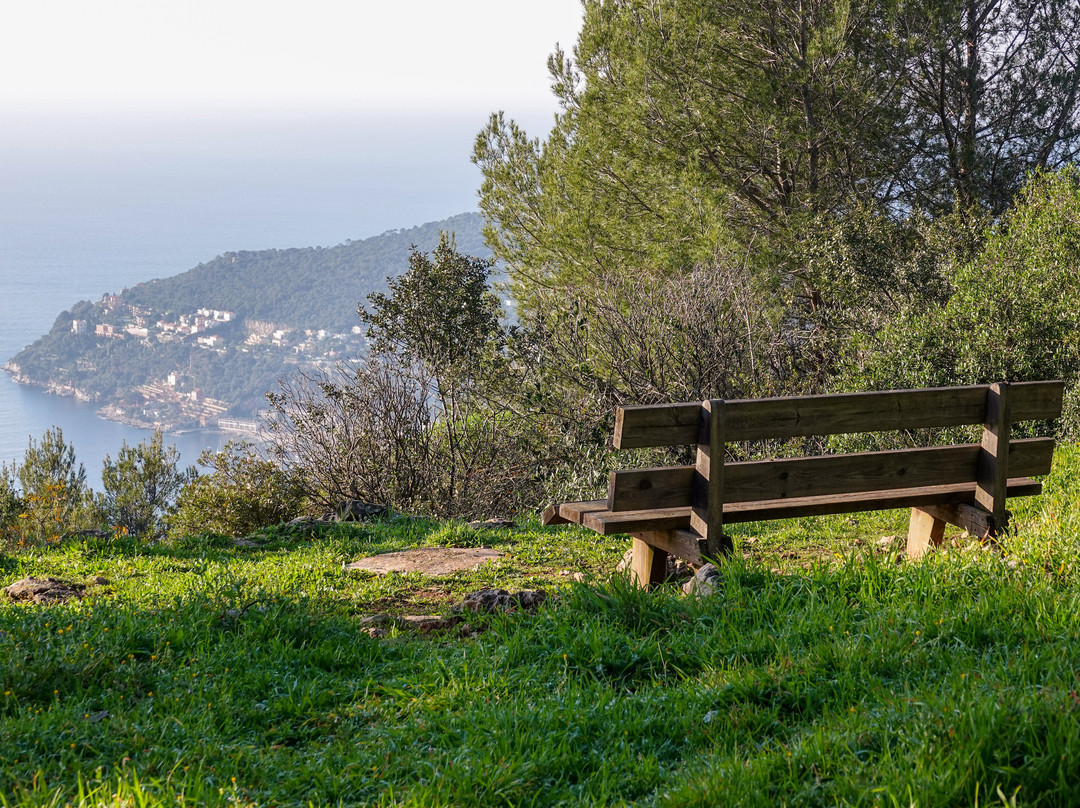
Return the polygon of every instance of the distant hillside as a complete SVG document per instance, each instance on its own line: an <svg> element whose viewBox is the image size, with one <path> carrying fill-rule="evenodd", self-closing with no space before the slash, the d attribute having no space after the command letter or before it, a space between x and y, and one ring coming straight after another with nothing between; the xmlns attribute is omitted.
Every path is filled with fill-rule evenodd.
<svg viewBox="0 0 1080 808"><path fill-rule="evenodd" d="M411 245L428 252L437 246L440 231L454 232L459 252L484 258L492 254L483 241L481 216L469 212L451 218L327 248L322 247L229 252L182 274L141 284L122 293L123 302L166 312L184 312L204 308L243 312L243 317L286 324L294 327L346 331L358 323L356 307L371 291L385 291L385 277L405 271Z"/></svg>
<svg viewBox="0 0 1080 808"><path fill-rule="evenodd" d="M220 418L249 418L265 405L265 392L276 388L279 379L298 369L360 354L365 346L356 310L370 292L386 290L386 278L406 271L411 247L430 252L437 246L440 232L453 232L459 252L480 257L491 256L481 237L482 221L478 214L466 214L333 247L229 252L182 274L141 284L118 294L107 294L99 301L82 301L58 315L51 330L4 365L17 381L98 404L103 416L139 426L169 430L217 424Z"/></svg>

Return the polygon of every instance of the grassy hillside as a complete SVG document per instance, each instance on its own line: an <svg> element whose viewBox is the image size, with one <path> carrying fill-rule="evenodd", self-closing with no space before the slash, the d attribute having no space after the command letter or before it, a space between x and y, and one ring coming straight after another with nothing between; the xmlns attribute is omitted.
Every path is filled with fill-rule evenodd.
<svg viewBox="0 0 1080 808"><path fill-rule="evenodd" d="M34 573L84 581L104 577L85 600L47 607L0 602L0 804L5 805L674 805L1076 805L1080 793L1080 448L1061 450L1042 498L1013 501L1017 531L1000 551L980 548L952 533L943 549L922 562L897 562L907 514L891 513L737 526L737 558L724 567L721 595L689 599L672 586L646 595L606 576L628 543L575 529L481 529L416 520L385 521L312 533L264 532L247 548L208 538L152 547L94 539L35 554L0 558L0 585ZM544 587L555 594L537 613L468 618L467 629L426 636L399 630L375 639L361 618L376 613L440 612L481 586ZM342 562L375 552L427 544L496 547L506 556L480 571L440 579L343 571ZM585 572L586 583L571 583L569 572Z"/></svg>

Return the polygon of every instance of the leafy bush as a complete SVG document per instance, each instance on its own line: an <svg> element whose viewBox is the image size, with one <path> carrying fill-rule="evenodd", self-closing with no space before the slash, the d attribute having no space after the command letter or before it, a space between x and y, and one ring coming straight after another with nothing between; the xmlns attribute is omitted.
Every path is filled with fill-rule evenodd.
<svg viewBox="0 0 1080 808"><path fill-rule="evenodd" d="M504 350L507 333L498 322L498 300L488 289L489 262L458 254L449 236L444 236L432 256L413 251L408 272L388 282L391 295L371 294L372 312L361 311L374 350L357 363L342 363L331 370L298 375L282 383L280 391L270 395L271 407L267 420L276 459L299 479L310 501L332 507L344 499L358 499L443 516L478 516L535 508L541 496L539 482L547 458L535 420L492 399L513 372Z"/></svg>
<svg viewBox="0 0 1080 808"><path fill-rule="evenodd" d="M1060 378L1067 382L1072 422L1065 427L1076 431L1076 387L1080 379L1080 252L1080 169L1074 168L1035 176L1023 190L1015 208L990 230L985 243L973 260L960 264L949 279L952 291L944 305L926 307L913 300L877 333L865 336L852 356L854 371L847 384L872 388L933 386Z"/></svg>
<svg viewBox="0 0 1080 808"><path fill-rule="evenodd" d="M115 462L107 455L104 462L102 476L104 494L97 497L96 506L103 522L115 529L121 529L132 535L158 538L165 533L164 517L169 511L184 485L194 477L194 470L183 472L178 469L179 453L174 447L164 448L161 432L155 432L148 443L144 441L131 448L124 441Z"/></svg>
<svg viewBox="0 0 1080 808"><path fill-rule="evenodd" d="M14 471L5 464L0 464L0 548L17 544L20 538L18 522L18 517L22 510L22 502L15 481Z"/></svg>
<svg viewBox="0 0 1080 808"><path fill-rule="evenodd" d="M205 451L200 458L199 463L212 469L211 473L194 477L181 489L174 512L164 519L170 534L175 537L210 532L235 537L246 535L262 527L275 525L294 517L300 512L303 502L302 492L292 477L271 461L260 458L251 444L229 442L221 452Z"/></svg>
<svg viewBox="0 0 1080 808"><path fill-rule="evenodd" d="M92 497L86 482L85 468L77 462L73 446L65 442L61 428L55 427L46 431L40 441L31 438L22 462L9 471L5 467L0 485L0 508L8 513L5 526L8 544L26 546L58 541L66 532L90 526L92 522Z"/></svg>

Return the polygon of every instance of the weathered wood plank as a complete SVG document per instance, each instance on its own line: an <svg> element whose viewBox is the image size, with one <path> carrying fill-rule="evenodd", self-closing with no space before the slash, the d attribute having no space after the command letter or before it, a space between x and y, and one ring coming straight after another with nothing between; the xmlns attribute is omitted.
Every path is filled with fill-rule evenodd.
<svg viewBox="0 0 1080 808"><path fill-rule="evenodd" d="M670 531L689 528L691 509L689 505L680 508L654 509L613 512L606 510L583 512L580 524L603 535L610 535L620 533L638 533L646 531Z"/></svg>
<svg viewBox="0 0 1080 808"><path fill-rule="evenodd" d="M946 524L945 520L938 518L923 508L915 507L911 511L906 547L906 554L909 559L917 559L922 557L943 540ZM932 508L936 506L926 506Z"/></svg>
<svg viewBox="0 0 1080 808"><path fill-rule="evenodd" d="M982 449L980 444L963 445L725 464L723 497L726 504L733 503L919 487L933 485L976 482ZM692 504L693 466L615 471L610 476L607 509L613 511L682 507ZM1010 442L1007 465L1014 477L1049 474L1055 441L1049 438L1033 438Z"/></svg>
<svg viewBox="0 0 1080 808"><path fill-rule="evenodd" d="M914 488L736 503L724 503L724 521L729 524L790 518L956 503L974 504L975 482L939 485ZM576 505L600 505L598 509L580 508L580 519L570 519L604 535L654 530L675 531L690 529L691 506L614 512L605 509L603 500L591 503L572 503ZM1038 495L1043 488L1040 482L1024 478L1009 479L1007 493L1009 497Z"/></svg>
<svg viewBox="0 0 1080 808"><path fill-rule="evenodd" d="M613 511L636 510L651 508L683 507L691 504L697 471L695 466L674 466L615 471L609 473L607 509Z"/></svg>
<svg viewBox="0 0 1080 808"><path fill-rule="evenodd" d="M918 487L976 481L982 449L978 444L928 448L727 464L724 497L729 503ZM1032 476L1049 473L1052 461L1054 440L1050 438L1035 438L1014 442L1008 447L1009 465L1015 476Z"/></svg>
<svg viewBox="0 0 1080 808"><path fill-rule="evenodd" d="M722 538L724 486L725 402L719 399L703 402L700 423L692 498L691 528L706 539L707 545L706 553L708 557L716 557Z"/></svg>
<svg viewBox="0 0 1080 808"><path fill-rule="evenodd" d="M725 430L727 441L775 439L821 435L983 424L988 385L973 386L749 400L730 400L725 402ZM619 408L613 442L615 448L635 448L696 443L700 402L660 405L648 405ZM1011 422L1057 418L1061 412L1064 384L1060 381L1012 383L1010 393L1012 400Z"/></svg>
<svg viewBox="0 0 1080 808"><path fill-rule="evenodd" d="M552 509L552 522L544 521L544 524L564 524L568 523L581 524L584 514L599 511L605 511L607 503L602 500L562 503L553 506L549 509L545 509L544 516Z"/></svg>
<svg viewBox="0 0 1080 808"><path fill-rule="evenodd" d="M703 564L707 557L706 539L701 538L695 531L688 529L676 529L665 535L670 536L671 544L668 548L670 553L692 564L697 565Z"/></svg>
<svg viewBox="0 0 1080 808"><path fill-rule="evenodd" d="M656 548L664 550L670 554L683 559L693 564L701 564L704 558L705 540L692 530L682 529L671 531L645 531L633 534L637 537Z"/></svg>
<svg viewBox="0 0 1080 808"><path fill-rule="evenodd" d="M648 589L665 582L667 570L667 551L656 547L634 535L632 543L631 575L636 585L641 588Z"/></svg>
<svg viewBox="0 0 1080 808"><path fill-rule="evenodd" d="M1008 511L1000 523L995 521L991 514L974 505L963 503L949 503L951 504L925 506L924 511L933 518L959 527L971 535L981 540L992 539L1007 527Z"/></svg>
<svg viewBox="0 0 1080 808"><path fill-rule="evenodd" d="M808 497L767 502L734 503L725 507L725 519L727 524L833 514L959 503L974 504L975 483L959 484L887 491L864 492L835 496ZM1034 496L1042 492L1042 483L1026 478L1016 478L1009 481L1008 496Z"/></svg>
<svg viewBox="0 0 1080 808"><path fill-rule="evenodd" d="M991 386L987 395L986 414L977 474L976 502L992 516L993 525L992 532L1003 529L1006 523L1005 488L1009 473L1011 423L1010 418L1012 398L1010 384L998 383Z"/></svg>
<svg viewBox="0 0 1080 808"><path fill-rule="evenodd" d="M559 514L559 504L554 504L546 507L541 514L541 521L543 525L551 525L566 524L570 522Z"/></svg>
<svg viewBox="0 0 1080 808"><path fill-rule="evenodd" d="M623 449L690 444L696 443L698 439L701 402L659 405L640 405L617 408L613 444L616 449Z"/></svg>

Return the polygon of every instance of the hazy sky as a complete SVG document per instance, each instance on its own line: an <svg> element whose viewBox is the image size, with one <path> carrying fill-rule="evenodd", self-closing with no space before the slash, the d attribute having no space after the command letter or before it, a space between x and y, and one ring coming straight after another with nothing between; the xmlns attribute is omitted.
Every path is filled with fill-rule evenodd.
<svg viewBox="0 0 1080 808"><path fill-rule="evenodd" d="M51 251L61 238L115 252L139 239L175 251L182 261L209 258L220 250L337 243L474 209L481 176L470 160L474 139L492 112L503 110L537 137L547 134L556 108L545 64L557 42L570 51L578 36L582 14L580 0L17 0L6 4L0 43L0 250Z"/></svg>
<svg viewBox="0 0 1080 808"><path fill-rule="evenodd" d="M576 39L581 19L580 0L153 0L28 0L6 4L0 51L0 105L58 111L87 106L118 108L210 108L223 106L318 107L328 110L411 109L421 104L431 107L507 108L528 111L553 108L544 61L557 41L569 50Z"/></svg>

